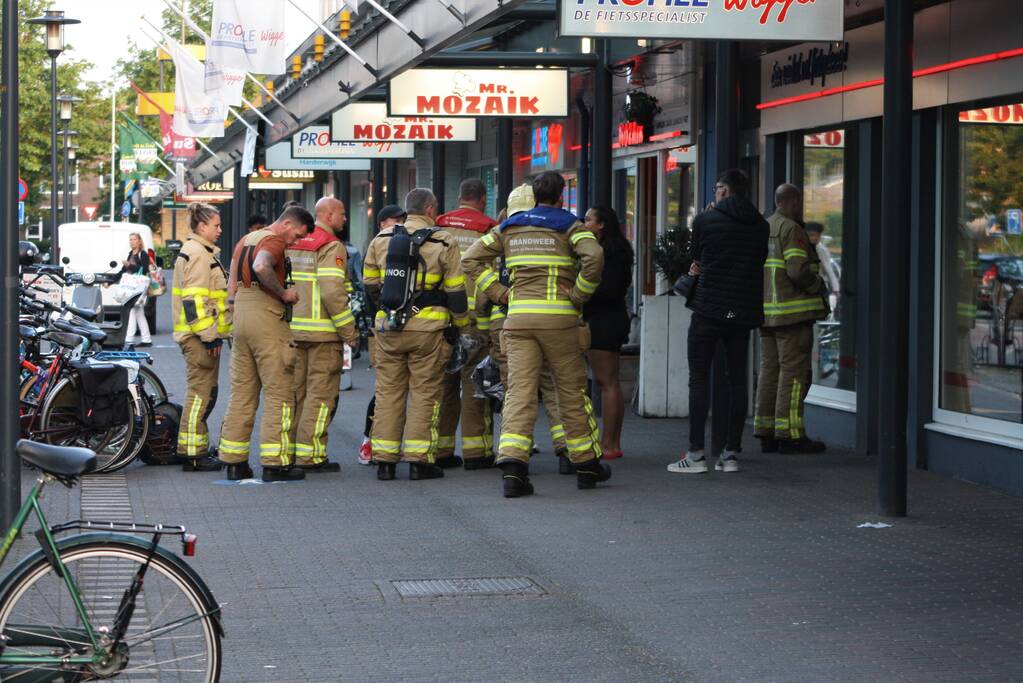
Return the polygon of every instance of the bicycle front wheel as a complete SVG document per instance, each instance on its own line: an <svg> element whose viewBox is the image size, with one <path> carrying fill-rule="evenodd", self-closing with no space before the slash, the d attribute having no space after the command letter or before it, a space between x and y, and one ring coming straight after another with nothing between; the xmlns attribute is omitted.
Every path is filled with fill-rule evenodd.
<svg viewBox="0 0 1023 683"><path fill-rule="evenodd" d="M132 544L106 539L85 542L61 549L60 557L76 584L90 625L100 643L97 654L64 580L40 552L38 559L24 566L0 598L0 632L4 637L3 656L24 658L18 665L0 666L0 680L37 680L33 674L49 671L67 672L72 679L116 678L127 681L174 681L194 683L219 681L221 663L221 647L218 615L212 613L199 584L180 567L159 553L151 558L132 612L125 609L125 595L147 558L147 550ZM28 658L96 656L93 664L25 663ZM119 645L112 642L119 623L119 614L128 627Z"/></svg>

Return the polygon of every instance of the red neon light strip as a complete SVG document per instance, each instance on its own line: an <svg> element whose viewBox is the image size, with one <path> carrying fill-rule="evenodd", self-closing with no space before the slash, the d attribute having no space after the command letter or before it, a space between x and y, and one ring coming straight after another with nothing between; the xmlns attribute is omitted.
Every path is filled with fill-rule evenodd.
<svg viewBox="0 0 1023 683"><path fill-rule="evenodd" d="M1023 56L1023 47L960 60L930 67L920 69L913 71L913 77L918 78L952 71L972 66ZM884 79L880 78L827 89L816 92L760 103L755 107L759 110L775 108L858 90L884 85Z"/></svg>
<svg viewBox="0 0 1023 683"><path fill-rule="evenodd" d="M518 162L521 163L528 162L532 160L532 156L530 155L526 155L528 156L523 156L518 158Z"/></svg>
<svg viewBox="0 0 1023 683"><path fill-rule="evenodd" d="M682 131L673 131L649 136L649 141L653 142L660 141L673 138L682 136Z"/></svg>

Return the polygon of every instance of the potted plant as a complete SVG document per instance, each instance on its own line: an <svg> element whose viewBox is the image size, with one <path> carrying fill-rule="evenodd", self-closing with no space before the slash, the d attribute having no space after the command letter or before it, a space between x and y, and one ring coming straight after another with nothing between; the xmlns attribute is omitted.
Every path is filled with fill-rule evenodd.
<svg viewBox="0 0 1023 683"><path fill-rule="evenodd" d="M653 132L653 123L655 116L662 111L657 98L640 90L632 90L627 93L623 110L625 121L637 123L642 126L644 131L644 136L647 140Z"/></svg>
<svg viewBox="0 0 1023 683"><path fill-rule="evenodd" d="M689 252L690 230L683 226L677 225L671 227L662 234L658 236L652 248L655 268L658 273L667 280L669 285L673 284L677 279L688 272L692 262Z"/></svg>

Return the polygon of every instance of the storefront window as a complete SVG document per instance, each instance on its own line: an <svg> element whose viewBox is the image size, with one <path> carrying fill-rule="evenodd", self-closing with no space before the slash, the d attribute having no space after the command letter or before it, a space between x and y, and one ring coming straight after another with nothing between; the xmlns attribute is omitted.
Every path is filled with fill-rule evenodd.
<svg viewBox="0 0 1023 683"><path fill-rule="evenodd" d="M695 205L695 186L694 165L687 163L679 163L670 153L667 157L665 172L667 199L667 214L666 229L670 230L678 226L690 229L696 214Z"/></svg>
<svg viewBox="0 0 1023 683"><path fill-rule="evenodd" d="M834 130L805 135L803 142L803 163L804 217L809 237L821 260L821 271L831 308L831 315L817 324L813 363L813 384L850 391L855 390L855 305L844 301L841 287L844 250L852 246L846 243L844 214L846 155L844 130Z"/></svg>
<svg viewBox="0 0 1023 683"><path fill-rule="evenodd" d="M1016 423L1023 421L1023 272L1023 104L960 112L958 130L958 179L953 191L957 193L953 214L945 223L942 256L940 407L945 410Z"/></svg>

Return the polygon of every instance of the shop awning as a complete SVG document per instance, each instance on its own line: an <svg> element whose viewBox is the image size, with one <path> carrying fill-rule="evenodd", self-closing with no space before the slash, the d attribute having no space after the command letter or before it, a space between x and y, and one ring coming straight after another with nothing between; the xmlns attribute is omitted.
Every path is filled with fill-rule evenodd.
<svg viewBox="0 0 1023 683"><path fill-rule="evenodd" d="M365 29L353 33L346 43L373 68L368 70L342 49L328 41L324 60L308 69L298 81L276 92L287 110L271 102L261 110L275 124L260 126L264 135L259 144L264 147L288 138L300 129L320 122L345 104L388 82L394 75L421 62L496 20L528 0L408 0L388 3L391 13L418 37L418 42L383 15L373 16ZM210 141L209 146L216 154L197 157L190 167L189 174L193 183L198 184L222 174L242 159L246 127L236 123L227 132L225 137ZM370 6L364 4L362 12L375 12ZM249 118L255 125L258 120L253 116Z"/></svg>

